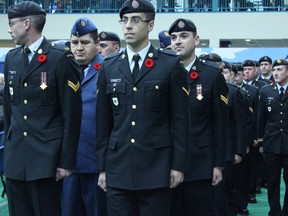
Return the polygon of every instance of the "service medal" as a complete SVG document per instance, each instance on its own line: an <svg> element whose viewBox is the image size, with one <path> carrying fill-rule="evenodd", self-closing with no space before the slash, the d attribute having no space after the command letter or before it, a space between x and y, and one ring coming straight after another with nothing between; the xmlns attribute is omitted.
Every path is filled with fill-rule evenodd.
<svg viewBox="0 0 288 216"><path fill-rule="evenodd" d="M40 87L43 91L48 87L47 84L47 72L41 72L40 79Z"/></svg>
<svg viewBox="0 0 288 216"><path fill-rule="evenodd" d="M200 101L204 98L202 92L202 84L197 84L196 87L196 98Z"/></svg>

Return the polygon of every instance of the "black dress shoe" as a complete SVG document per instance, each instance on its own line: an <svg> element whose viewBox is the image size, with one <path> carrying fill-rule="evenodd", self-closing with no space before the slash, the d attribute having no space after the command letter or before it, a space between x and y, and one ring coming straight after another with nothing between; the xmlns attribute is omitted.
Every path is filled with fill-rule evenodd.
<svg viewBox="0 0 288 216"><path fill-rule="evenodd" d="M249 211L246 207L246 209L238 209L238 214L242 216L246 216L249 215Z"/></svg>

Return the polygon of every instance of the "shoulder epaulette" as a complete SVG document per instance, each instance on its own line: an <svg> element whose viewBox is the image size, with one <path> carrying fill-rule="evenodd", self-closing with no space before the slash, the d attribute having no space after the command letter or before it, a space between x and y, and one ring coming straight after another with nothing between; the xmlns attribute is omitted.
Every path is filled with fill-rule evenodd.
<svg viewBox="0 0 288 216"><path fill-rule="evenodd" d="M261 88L263 89L264 88L270 87L274 85L274 83L269 83L265 85Z"/></svg>
<svg viewBox="0 0 288 216"><path fill-rule="evenodd" d="M53 48L60 50L68 51L71 49L64 43L52 43L49 45Z"/></svg>
<svg viewBox="0 0 288 216"><path fill-rule="evenodd" d="M174 56L178 56L177 52L173 50L164 49L162 48L158 48L158 51L165 54Z"/></svg>
<svg viewBox="0 0 288 216"><path fill-rule="evenodd" d="M220 66L216 63L212 61L202 60L203 61L199 61L203 64L209 66L218 70L220 69Z"/></svg>
<svg viewBox="0 0 288 216"><path fill-rule="evenodd" d="M20 49L21 49L20 45L19 47L16 47L9 50L8 53L11 52L16 51Z"/></svg>
<svg viewBox="0 0 288 216"><path fill-rule="evenodd" d="M121 51L117 53L111 53L107 55L104 59L104 61L115 57L118 56L122 55L123 53L123 51Z"/></svg>

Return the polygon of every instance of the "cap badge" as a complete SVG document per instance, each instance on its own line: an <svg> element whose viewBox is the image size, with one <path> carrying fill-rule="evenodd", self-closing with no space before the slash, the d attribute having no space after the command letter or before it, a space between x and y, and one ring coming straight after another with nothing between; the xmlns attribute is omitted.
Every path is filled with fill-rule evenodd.
<svg viewBox="0 0 288 216"><path fill-rule="evenodd" d="M132 3L132 8L137 9L139 7L139 3L135 0L133 0Z"/></svg>
<svg viewBox="0 0 288 216"><path fill-rule="evenodd" d="M106 33L103 32L101 35L101 38L105 39L107 37Z"/></svg>
<svg viewBox="0 0 288 216"><path fill-rule="evenodd" d="M184 28L185 27L185 23L182 21L181 20L178 24L179 29L180 28Z"/></svg>
<svg viewBox="0 0 288 216"><path fill-rule="evenodd" d="M86 23L83 19L82 21L81 19L80 24L82 27L86 27L87 24Z"/></svg>
<svg viewBox="0 0 288 216"><path fill-rule="evenodd" d="M277 62L279 65L281 63L281 59L278 59Z"/></svg>

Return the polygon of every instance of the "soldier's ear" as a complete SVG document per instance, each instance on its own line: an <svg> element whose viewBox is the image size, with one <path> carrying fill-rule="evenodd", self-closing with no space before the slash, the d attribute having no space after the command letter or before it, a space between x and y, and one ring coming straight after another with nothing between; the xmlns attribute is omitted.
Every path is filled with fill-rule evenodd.
<svg viewBox="0 0 288 216"><path fill-rule="evenodd" d="M151 32L153 30L154 26L154 20L150 20L152 21L149 21L148 25L149 29L148 27L148 32Z"/></svg>

